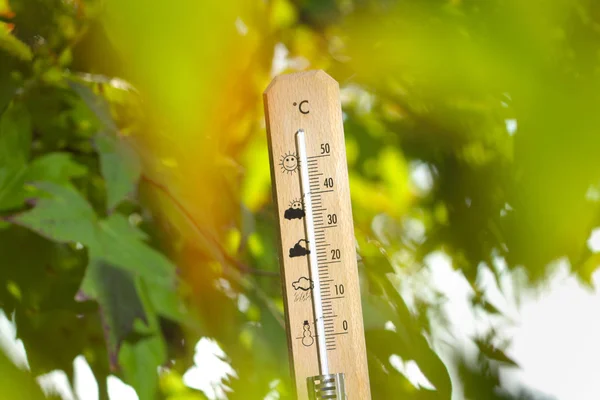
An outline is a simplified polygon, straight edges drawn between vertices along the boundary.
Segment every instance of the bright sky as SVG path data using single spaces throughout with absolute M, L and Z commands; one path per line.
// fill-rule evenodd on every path
M 600 270 L 593 275 L 594 289 L 586 288 L 574 277 L 569 274 L 568 263 L 561 261 L 552 266 L 555 272 L 547 284 L 537 291 L 529 290 L 522 294 L 519 305 L 507 303 L 494 282 L 489 269 L 481 266 L 480 279 L 488 299 L 514 321 L 506 323 L 510 328 L 505 331 L 506 338 L 511 338 L 512 342 L 506 353 L 520 365 L 521 369 L 505 368 L 501 371 L 502 384 L 508 388 L 529 387 L 558 400 L 600 400 L 600 381 L 597 374 L 600 369 L 600 318 Z M 429 269 L 435 272 L 430 275 L 432 285 L 449 297 L 444 309 L 450 321 L 454 323 L 453 335 L 460 339 L 455 342 L 468 350 L 468 335 L 485 332 L 490 321 L 474 315 L 469 304 L 470 289 L 461 273 L 452 269 L 449 257 L 437 252 L 428 258 Z M 508 276 L 500 282 L 504 290 L 512 291 Z M 454 387 L 453 399 L 462 400 L 461 387 Z M 600 251 L 600 234 L 595 235 L 596 244 Z M 498 259 L 500 271 L 504 267 Z
M 546 393 L 555 395 L 557 399 L 600 400 L 600 380 L 598 376 L 600 369 L 600 292 L 600 272 L 594 275 L 596 291 L 584 289 L 575 278 L 567 274 L 567 268 L 563 266 L 551 283 L 548 291 L 539 299 L 532 298 L 522 306 L 520 312 L 520 324 L 515 333 L 515 339 L 510 350 L 517 358 L 523 372 L 506 371 L 506 377 L 519 380 Z

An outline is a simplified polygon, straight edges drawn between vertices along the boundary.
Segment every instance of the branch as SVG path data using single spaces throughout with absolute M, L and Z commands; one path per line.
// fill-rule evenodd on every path
M 199 224 L 194 219 L 190 212 L 185 207 L 169 190 L 166 186 L 144 175 L 142 175 L 141 179 L 160 191 L 167 196 L 194 229 L 198 235 L 207 240 L 218 249 L 221 256 L 227 263 L 243 273 L 247 273 L 262 276 L 277 277 L 280 275 L 276 272 L 262 270 L 250 267 L 231 256 L 214 237 L 201 228 Z

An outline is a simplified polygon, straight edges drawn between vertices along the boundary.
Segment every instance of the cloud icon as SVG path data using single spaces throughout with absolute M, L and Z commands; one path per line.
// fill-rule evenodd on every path
M 313 283 L 310 279 L 305 277 L 301 277 L 300 279 L 292 283 L 293 288 L 296 290 L 300 290 L 307 291 L 313 288 Z
M 310 254 L 310 250 L 307 250 L 309 249 L 303 247 L 300 243 L 304 241 L 308 244 L 308 242 L 304 239 L 300 239 L 294 246 L 294 247 L 289 249 L 289 256 L 290 258 L 303 256 Z
M 289 220 L 294 219 L 302 219 L 305 215 L 304 209 L 290 208 L 285 211 L 284 216 L 285 218 Z

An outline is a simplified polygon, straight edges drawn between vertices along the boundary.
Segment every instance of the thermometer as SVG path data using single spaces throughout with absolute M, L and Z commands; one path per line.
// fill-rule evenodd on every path
M 364 332 L 344 137 L 342 115 L 338 83 L 323 71 L 318 70 L 279 76 L 275 78 L 264 93 L 264 97 L 274 197 L 280 232 L 280 259 L 290 360 L 299 400 L 344 399 L 370 400 L 370 394 Z

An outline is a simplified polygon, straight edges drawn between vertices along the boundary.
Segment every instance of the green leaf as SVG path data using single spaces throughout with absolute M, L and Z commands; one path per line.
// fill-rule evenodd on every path
M 0 167 L 7 167 L 15 169 L 19 168 L 25 165 L 29 158 L 31 145 L 31 135 L 32 131 L 31 124 L 31 118 L 29 114 L 21 103 L 14 103 L 0 116 Z
M 68 186 L 70 178 L 83 176 L 86 172 L 86 168 L 72 161 L 70 155 L 66 153 L 51 153 L 34 160 L 28 167 L 22 166 L 18 163 L 19 166 L 0 168 L 0 210 L 9 210 L 22 207 L 27 197 L 32 197 L 35 193 L 35 187 L 25 187 L 28 182 L 37 182 L 42 181 L 54 183 L 59 185 Z
M 112 117 L 108 103 L 102 97 L 97 95 L 87 86 L 74 80 L 70 80 L 69 85 L 83 100 L 91 111 L 95 114 L 96 118 L 102 123 L 106 130 L 112 133 L 116 133 L 118 129 Z
M 188 316 L 186 309 L 181 300 L 179 293 L 179 288 L 174 284 L 169 284 L 167 285 L 163 282 L 158 283 L 154 281 L 145 280 L 145 283 L 148 288 L 149 296 L 149 300 L 152 306 L 159 315 L 177 322 L 185 323 L 189 325 L 193 324 L 193 321 L 186 320 L 186 316 Z
M 85 296 L 96 300 L 100 306 L 110 358 L 114 366 L 118 360 L 127 382 L 133 385 L 141 399 L 153 399 L 158 386 L 157 367 L 164 363 L 166 356 L 166 347 L 161 335 L 158 320 L 158 314 L 181 322 L 185 311 L 177 295 L 175 268 L 168 258 L 144 243 L 147 238 L 144 232 L 131 225 L 125 216 L 114 214 L 103 220 L 98 220 L 95 212 L 83 196 L 71 186 L 62 186 L 48 182 L 36 183 L 38 189 L 36 206 L 31 210 L 12 217 L 11 221 L 35 231 L 55 241 L 64 242 L 80 242 L 88 247 L 90 261 L 80 291 Z M 65 162 L 68 158 L 58 157 L 64 168 L 50 169 L 47 178 L 59 181 L 82 171 Z
M 0 27 L 0 50 L 5 52 L 21 60 L 26 61 L 32 61 L 33 55 L 31 49 L 24 43 L 18 39 L 13 35 L 1 26 Z
M 18 67 L 18 61 L 8 55 L 0 52 L 0 114 L 3 112 L 13 98 L 20 84 L 18 74 L 13 73 Z
M 158 385 L 157 368 L 166 361 L 166 346 L 160 333 L 158 315 L 162 315 L 181 322 L 185 311 L 177 294 L 175 283 L 174 268 L 168 259 L 148 246 L 142 240 L 146 238 L 144 233 L 130 225 L 124 217 L 115 213 L 108 220 L 100 222 L 100 249 L 91 249 L 91 261 L 82 286 L 82 292 L 98 301 L 105 325 L 109 353 L 113 364 L 118 361 L 126 381 L 134 387 L 140 399 L 154 399 Z
M 132 278 L 131 274 L 104 261 L 92 259 L 90 263 L 82 287 L 83 292 L 97 301 L 100 307 L 111 364 L 115 367 L 120 366 L 127 382 L 133 386 L 141 399 L 153 399 L 158 386 L 157 368 L 166 361 L 166 346 L 160 334 L 158 318 L 147 296 L 153 293 L 146 290 L 141 280 Z
M 0 302 L 7 313 L 12 312 L 5 307 L 13 305 L 40 311 L 55 308 L 64 308 L 73 305 L 80 306 L 73 299 L 83 276 L 83 271 L 87 258 L 83 253 L 71 247 L 48 240 L 27 229 L 11 223 L 8 229 L 0 231 L 0 282 L 5 282 L 0 288 Z M 17 291 L 11 291 L 7 282 L 12 282 L 13 288 L 18 287 Z
M 134 190 L 141 174 L 141 163 L 135 151 L 123 141 L 118 139 L 118 128 L 114 121 L 108 104 L 104 98 L 95 94 L 88 86 L 72 80 L 68 83 L 74 91 L 80 96 L 88 107 L 94 114 L 103 127 L 102 132 L 97 135 L 94 141 L 100 157 L 101 171 L 106 183 L 107 197 L 107 210 L 112 210 L 130 193 Z
M 480 338 L 475 338 L 474 342 L 482 354 L 486 356 L 487 358 L 511 367 L 519 367 L 519 365 L 501 349 L 495 346 L 488 341 L 484 339 Z
M 84 176 L 88 170 L 83 166 L 73 161 L 70 153 L 54 152 L 35 159 L 30 165 L 27 171 L 25 179 L 29 182 L 44 181 L 51 182 L 60 185 L 68 185 L 71 178 Z
M 16 323 L 18 327 L 18 338 L 22 340 L 27 347 L 29 364 L 33 373 L 38 374 L 46 373 L 56 369 L 63 369 L 69 377 L 73 375 L 73 359 L 84 349 L 90 345 L 90 340 L 102 340 L 102 336 L 97 326 L 97 321 L 90 314 L 71 308 L 57 308 L 49 310 L 39 311 L 31 313 L 21 311 L 16 313 Z
M 61 186 L 51 183 L 38 183 L 37 187 L 49 195 L 37 198 L 37 205 L 31 210 L 14 216 L 9 220 L 26 227 L 52 240 L 62 242 L 80 242 L 89 248 L 91 259 L 104 260 L 114 266 L 128 271 L 136 276 L 140 276 L 157 285 L 173 289 L 175 284 L 175 268 L 168 258 L 150 247 L 141 240 L 146 237 L 143 232 L 130 225 L 126 218 L 118 214 L 111 215 L 108 219 L 98 221 L 93 209 L 82 195 L 70 186 Z
M 91 258 L 104 260 L 114 266 L 130 272 L 135 276 L 141 277 L 149 289 L 149 301 L 158 314 L 176 321 L 182 321 L 185 311 L 177 292 L 177 281 L 175 273 L 175 267 L 168 258 L 143 242 L 146 236 L 143 232 L 129 224 L 126 218 L 118 214 L 113 214 L 106 220 L 100 221 L 99 225 L 100 229 L 98 234 L 99 246 L 90 248 Z
M 87 268 L 85 277 L 82 283 L 81 290 L 86 297 L 97 301 L 100 307 L 101 314 L 105 327 L 105 335 L 112 364 L 116 365 L 118 351 L 122 342 L 134 332 L 134 321 L 138 319 L 147 323 L 147 317 L 142 303 L 138 296 L 135 284 L 132 275 L 121 269 L 116 268 L 103 260 L 97 260 L 91 259 Z
M 11 221 L 28 228 L 52 240 L 62 242 L 80 242 L 90 246 L 97 246 L 96 234 L 98 230 L 97 220 L 94 211 L 87 201 L 73 188 L 69 186 L 61 186 L 51 183 L 43 182 L 35 185 L 41 190 L 50 196 L 38 197 L 36 206 L 31 210 L 12 217 Z
M 113 209 L 130 193 L 134 190 L 141 175 L 141 165 L 137 155 L 124 141 L 120 141 L 113 135 L 101 133 L 96 136 L 95 142 L 100 158 L 101 171 L 106 183 L 107 197 L 107 206 L 109 210 Z
M 157 368 L 163 364 L 166 359 L 166 347 L 162 337 L 158 335 L 154 335 L 145 339 L 140 340 L 133 343 L 125 341 L 119 354 L 119 364 L 121 365 L 126 382 L 130 384 L 135 388 L 140 400 L 152 400 L 156 398 L 156 394 L 158 387 L 158 375 Z
M 135 275 L 143 277 L 148 280 L 157 284 L 173 288 L 175 284 L 175 268 L 168 258 L 150 247 L 142 241 L 143 233 L 130 225 L 124 216 L 115 214 L 99 223 L 98 238 L 98 246 L 90 246 L 90 254 L 92 258 L 103 259 L 115 266 L 129 271 Z
M 16 208 L 22 205 L 24 200 L 23 187 L 25 175 L 26 165 L 30 155 L 31 139 L 31 123 L 30 116 L 21 103 L 14 103 L 0 116 L 0 210 L 6 210 Z
M 0 168 L 0 211 L 4 210 L 8 210 L 20 207 L 23 203 L 25 199 L 23 191 L 23 185 L 25 181 L 25 177 L 26 171 L 25 167 L 19 167 L 15 168 Z
M 45 400 L 46 398 L 41 389 L 32 375 L 28 371 L 20 369 L 12 363 L 10 359 L 0 350 L 0 387 L 2 387 L 3 395 L 4 398 L 11 398 L 15 399 L 19 398 L 29 400 Z
M 155 399 L 158 386 L 158 367 L 165 363 L 167 356 L 166 345 L 160 333 L 160 324 L 155 312 L 156 311 L 149 300 L 152 293 L 141 280 L 138 280 L 136 285 L 138 294 L 149 317 L 146 324 L 142 324 L 139 320 L 135 321 L 135 329 L 136 333 L 144 335 L 144 337 L 139 338 L 131 338 L 124 342 L 119 357 L 119 361 L 126 379 L 136 390 L 140 400 L 151 400 Z

